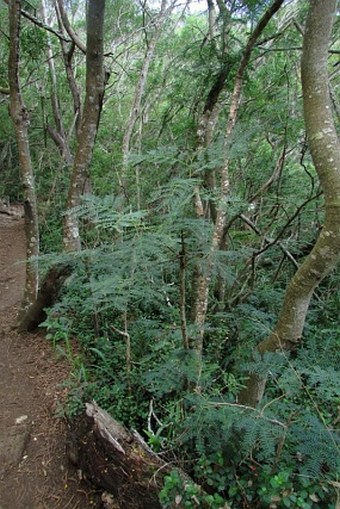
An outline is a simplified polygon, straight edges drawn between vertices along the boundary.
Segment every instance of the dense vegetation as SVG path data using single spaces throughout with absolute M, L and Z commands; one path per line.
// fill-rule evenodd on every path
M 190 509 L 204 504 L 212 508 L 334 508 L 339 501 L 339 341 L 340 269 L 333 270 L 314 291 L 302 336 L 292 347 L 259 352 L 256 347 L 274 329 L 288 282 L 309 254 L 324 223 L 324 197 L 311 157 L 305 131 L 300 66 L 303 35 L 309 1 L 284 1 L 259 30 L 246 62 L 245 51 L 273 2 L 255 0 L 206 2 L 199 13 L 180 2 L 139 2 L 123 0 L 107 2 L 104 27 L 105 95 L 92 159 L 81 199 L 70 211 L 80 227 L 81 251 L 62 248 L 71 174 L 80 139 L 72 78 L 84 105 L 86 73 L 85 55 L 56 20 L 52 2 L 45 5 L 45 15 L 40 0 L 22 3 L 22 9 L 33 18 L 43 20 L 43 28 L 23 17 L 20 35 L 20 78 L 22 95 L 29 117 L 29 146 L 36 183 L 40 238 L 40 274 L 57 264 L 72 263 L 73 273 L 64 286 L 60 300 L 49 310 L 43 326 L 58 351 L 73 363 L 66 414 L 73 417 L 90 398 L 128 426 L 137 428 L 156 452 L 175 465 L 160 496 L 165 508 L 176 499 Z M 0 3 L 0 85 L 0 196 L 16 203 L 23 200 L 17 145 L 8 109 L 8 14 L 6 4 Z M 336 45 L 339 23 L 338 17 L 333 26 L 328 63 L 329 85 L 335 122 L 339 127 L 339 49 Z M 85 7 L 81 0 L 73 0 L 64 5 L 72 25 L 84 45 L 86 38 Z M 251 373 L 267 380 L 264 396 L 256 407 L 245 403 L 242 394 Z M 184 485 L 175 466 L 188 472 L 196 483 Z M 238 79 L 241 91 L 234 119 L 232 108 Z M 223 226 L 216 244 L 218 220 L 223 216 Z M 65 40 L 46 30 L 46 24 L 63 36 Z M 202 298 L 199 291 L 205 283 L 208 287 Z M 56 133 L 63 137 L 63 145 L 58 144 Z

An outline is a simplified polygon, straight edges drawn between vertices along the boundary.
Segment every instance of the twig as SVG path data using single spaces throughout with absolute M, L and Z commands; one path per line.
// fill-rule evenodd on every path
M 122 331 L 114 326 L 112 324 L 110 327 L 113 331 L 124 337 L 126 342 L 126 370 L 128 386 L 129 393 L 131 393 L 131 383 L 130 379 L 131 371 L 131 338 L 129 332 L 128 334 L 127 325 L 127 312 L 125 311 L 123 315 L 124 323 L 124 331 Z
M 149 406 L 148 423 L 148 431 L 152 433 L 154 433 L 151 425 L 151 417 L 155 417 L 154 418 L 159 426 L 163 427 L 163 424 L 159 419 L 155 413 L 153 407 L 153 399 L 151 399 L 150 402 Z
M 186 309 L 186 284 L 185 286 L 186 278 L 186 249 L 184 233 L 182 231 L 181 236 L 181 250 L 179 254 L 180 276 L 180 308 L 181 328 L 183 343 L 185 349 L 189 351 L 189 342 L 187 330 Z
M 323 193 L 321 190 L 320 192 L 304 201 L 296 210 L 295 212 L 289 219 L 277 235 L 277 237 L 253 255 L 258 256 L 264 252 L 272 246 L 278 243 L 280 239 L 285 231 L 295 219 L 306 205 L 312 201 L 320 197 Z
M 251 411 L 254 412 L 258 412 L 258 414 L 255 418 L 260 418 L 277 425 L 285 429 L 287 429 L 287 425 L 276 419 L 272 419 L 262 415 L 262 411 L 260 412 L 255 408 L 245 405 L 236 403 L 220 402 L 215 402 L 209 401 L 208 404 L 212 406 L 216 406 L 220 407 L 225 406 L 238 408 Z
M 262 236 L 262 234 L 258 227 L 246 216 L 244 214 L 240 214 L 239 218 L 246 223 L 257 235 Z M 299 267 L 299 266 L 293 255 L 289 252 L 287 248 L 280 242 L 278 242 L 278 245 L 286 257 L 292 262 L 296 269 L 300 268 Z M 267 245 L 272 243 L 270 242 L 273 242 L 266 236 L 264 236 L 263 239 L 265 241 Z M 258 256 L 258 253 L 255 253 L 255 257 Z
M 262 416 L 265 410 L 266 409 L 274 403 L 280 400 L 286 396 L 286 394 L 283 394 L 277 397 L 272 400 L 271 400 L 262 407 L 260 413 Z

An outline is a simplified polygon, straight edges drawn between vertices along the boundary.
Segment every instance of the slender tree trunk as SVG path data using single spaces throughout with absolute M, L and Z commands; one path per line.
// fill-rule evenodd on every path
M 229 195 L 229 159 L 227 155 L 228 146 L 235 126 L 240 103 L 241 93 L 245 71 L 249 62 L 250 56 L 256 42 L 266 26 L 275 13 L 279 10 L 284 0 L 274 0 L 273 4 L 267 10 L 260 20 L 254 31 L 250 37 L 246 46 L 238 69 L 232 94 L 228 120 L 224 142 L 224 148 L 226 155 L 225 163 L 219 170 L 220 183 L 219 200 L 217 206 L 215 224 L 211 242 L 210 251 L 206 260 L 202 260 L 201 267 L 198 275 L 196 300 L 194 306 L 194 311 L 195 337 L 193 338 L 192 345 L 199 359 L 201 359 L 203 347 L 204 328 L 208 306 L 209 293 L 209 289 L 214 261 L 214 257 L 221 244 L 225 230 L 226 220 L 227 202 Z
M 72 212 L 73 208 L 79 205 L 81 197 L 88 174 L 89 166 L 91 162 L 94 145 L 99 123 L 105 86 L 104 78 L 103 55 L 103 26 L 104 20 L 105 0 L 90 0 L 88 5 L 87 20 L 86 83 L 86 94 L 81 126 L 79 131 L 77 148 L 75 156 L 68 196 L 67 210 L 65 215 L 64 228 L 64 246 L 67 251 L 77 251 L 81 249 L 78 220 Z
M 74 43 L 82 52 L 86 54 L 87 50 L 85 45 L 80 39 L 77 34 L 73 29 L 69 21 L 68 17 L 64 8 L 64 0 L 55 0 L 57 1 L 58 11 L 60 14 L 62 21 L 62 23 L 71 39 Z M 100 6 L 97 7 L 100 8 Z
M 224 87 L 229 74 L 229 68 L 227 63 L 223 63 L 219 73 L 208 94 L 198 126 L 197 133 L 197 138 L 198 142 L 197 153 L 201 152 L 209 146 L 213 140 L 213 138 L 215 127 L 218 121 L 220 111 L 219 98 Z M 216 170 L 207 170 L 204 175 L 204 184 L 207 189 L 213 192 L 216 188 Z M 215 200 L 210 200 L 205 208 L 205 215 L 211 218 L 214 223 L 216 222 L 217 214 Z
M 52 108 L 55 125 L 55 129 L 49 125 L 47 129 L 51 137 L 59 149 L 61 156 L 68 165 L 72 164 L 72 157 L 69 145 L 65 131 L 60 107 L 60 103 L 58 94 L 57 79 L 54 62 L 54 58 L 51 46 L 49 33 L 47 31 L 47 50 L 48 64 L 51 84 L 50 88 Z M 47 18 L 45 0 L 42 0 L 41 5 L 42 15 L 44 23 L 47 25 Z
M 198 123 L 197 136 L 197 154 L 205 150 L 212 143 L 215 127 L 218 121 L 220 110 L 219 103 L 219 99 L 229 74 L 228 57 L 223 51 L 221 68 L 207 95 L 201 116 Z M 203 340 L 205 317 L 207 309 L 209 293 L 208 288 L 210 284 L 211 261 L 209 259 L 203 270 L 202 260 L 199 260 L 193 272 L 191 290 L 192 309 L 191 313 L 192 319 L 197 327 L 197 331 L 201 338 L 200 345 L 198 352 L 198 358 L 201 356 L 200 350 L 203 345 Z M 197 218 L 210 218 L 216 225 L 217 211 L 215 200 L 209 200 L 204 205 L 200 195 L 200 188 L 198 184 L 195 189 L 194 200 L 195 212 Z M 215 36 L 214 30 L 216 21 L 216 17 L 215 6 L 213 0 L 208 0 L 209 37 L 212 41 Z M 204 175 L 204 186 L 212 193 L 216 191 L 216 170 L 209 169 Z M 224 25 L 227 21 L 226 8 L 220 12 Z M 222 37 L 224 37 L 225 31 L 225 25 L 222 31 Z M 225 46 L 223 41 L 221 47 Z
M 123 139 L 122 152 L 123 150 L 123 167 L 127 166 L 130 149 L 130 145 L 132 133 L 139 115 L 140 115 L 142 99 L 144 92 L 147 80 L 149 68 L 153 58 L 161 26 L 162 25 L 158 22 L 156 26 L 156 31 L 149 42 L 145 55 L 136 88 L 134 98 L 126 128 Z
M 9 25 L 10 43 L 8 68 L 10 95 L 10 112 L 15 130 L 18 148 L 21 178 L 23 189 L 25 217 L 26 249 L 26 278 L 23 301 L 19 315 L 19 321 L 35 301 L 38 288 L 38 267 L 37 260 L 30 261 L 30 258 L 39 256 L 39 232 L 37 207 L 35 186 L 29 146 L 28 129 L 29 122 L 28 113 L 23 101 L 20 89 L 19 78 L 19 52 L 20 18 L 21 4 L 20 0 L 11 0 L 8 2 L 9 8 Z
M 75 76 L 72 60 L 74 55 L 75 45 L 73 41 L 70 50 L 64 40 L 60 39 L 62 53 L 66 74 L 67 79 L 72 96 L 73 101 L 74 119 L 73 123 L 76 129 L 77 137 L 80 130 L 81 122 L 81 105 L 80 94 L 78 86 L 76 81 Z M 62 18 L 59 9 L 57 1 L 55 7 L 59 28 L 62 34 L 64 31 L 64 26 L 62 22 Z M 71 135 L 69 132 L 69 139 Z
M 154 25 L 154 31 L 150 39 L 147 44 L 147 48 L 135 90 L 133 102 L 123 138 L 122 149 L 123 162 L 122 169 L 122 173 L 120 176 L 120 183 L 122 194 L 126 196 L 126 176 L 131 145 L 131 140 L 136 122 L 141 112 L 143 95 L 144 95 L 146 85 L 150 66 L 153 60 L 158 39 L 160 35 L 162 26 L 167 14 L 171 11 L 173 5 L 166 9 L 167 0 L 162 0 L 160 11 L 155 20 Z
M 189 350 L 189 342 L 187 326 L 186 309 L 186 267 L 187 263 L 186 254 L 186 250 L 185 237 L 182 231 L 181 238 L 181 249 L 179 255 L 179 286 L 180 296 L 179 300 L 180 314 L 181 330 L 182 336 L 183 346 L 185 350 Z
M 208 12 L 209 32 L 209 37 L 212 42 L 215 36 L 215 32 L 216 26 L 217 16 L 214 3 L 214 0 L 207 0 Z
M 337 0 L 311 0 L 304 38 L 302 62 L 301 67 L 305 124 L 312 158 L 324 193 L 325 205 L 325 219 L 323 228 L 312 251 L 294 276 L 287 289 L 277 324 L 270 336 L 258 344 L 257 351 L 261 354 L 278 350 L 292 350 L 299 346 L 310 301 L 314 290 L 333 269 L 340 260 L 340 145 L 333 119 L 331 99 L 329 95 L 327 65 L 328 49 L 333 23 L 336 12 Z M 240 396 L 240 401 L 244 404 L 255 406 L 261 401 L 265 388 L 266 378 L 252 373 L 246 387 Z

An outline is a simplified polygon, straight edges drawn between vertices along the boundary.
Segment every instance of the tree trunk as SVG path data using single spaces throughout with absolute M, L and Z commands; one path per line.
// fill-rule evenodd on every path
M 224 165 L 219 170 L 220 184 L 219 199 L 216 209 L 216 219 L 213 233 L 211 241 L 210 252 L 206 260 L 203 260 L 199 272 L 197 286 L 197 294 L 194 306 L 194 312 L 195 336 L 193 339 L 192 344 L 199 360 L 202 355 L 204 331 L 206 316 L 208 307 L 209 289 L 213 265 L 214 255 L 219 248 L 225 231 L 227 204 L 229 194 L 229 160 L 227 154 Z M 268 23 L 281 6 L 284 0 L 274 0 L 273 4 L 269 7 L 260 20 L 249 39 L 243 53 L 236 77 L 230 105 L 229 114 L 224 142 L 225 152 L 235 126 L 239 107 L 244 76 L 254 46 L 259 37 Z
M 19 162 L 24 199 L 25 223 L 26 245 L 26 279 L 23 299 L 19 316 L 19 320 L 27 311 L 35 300 L 38 288 L 38 265 L 36 259 L 32 261 L 30 259 L 39 255 L 39 232 L 37 207 L 35 186 L 29 146 L 28 129 L 29 122 L 28 113 L 23 101 L 20 89 L 19 78 L 19 50 L 20 18 L 21 4 L 20 0 L 11 0 L 8 2 L 9 8 L 9 24 L 10 44 L 8 68 L 10 95 L 10 112 L 15 130 L 18 148 L 19 158 Z
M 75 43 L 73 41 L 70 50 L 66 43 L 63 39 L 60 39 L 62 53 L 66 74 L 66 75 L 73 101 L 74 118 L 73 125 L 75 127 L 77 138 L 79 133 L 81 125 L 81 102 L 79 89 L 76 81 L 74 69 L 72 62 L 74 54 L 75 47 Z M 64 31 L 64 26 L 62 21 L 62 17 L 59 9 L 58 2 L 56 2 L 55 7 L 59 28 L 62 34 Z M 68 134 L 69 139 L 71 136 L 71 131 Z
M 174 1 L 169 8 L 166 8 L 167 0 L 162 0 L 159 14 L 157 15 L 153 24 L 154 26 L 154 31 L 150 39 L 147 43 L 147 47 L 135 91 L 133 102 L 123 138 L 122 149 L 122 172 L 120 179 L 121 194 L 126 197 L 126 181 L 128 166 L 128 162 L 131 146 L 131 140 L 134 128 L 138 118 L 141 113 L 143 96 L 145 91 L 150 66 L 153 61 L 156 47 L 166 15 L 170 13 L 174 5 Z
M 58 265 L 51 268 L 47 274 L 40 287 L 35 301 L 31 306 L 26 314 L 23 316 L 18 325 L 18 331 L 34 331 L 46 318 L 46 314 L 45 309 L 51 307 L 56 301 L 59 295 L 61 289 L 66 279 L 71 275 L 72 269 L 70 265 Z
M 67 165 L 72 165 L 72 156 L 66 135 L 62 118 L 58 93 L 56 72 L 55 68 L 53 52 L 52 51 L 49 33 L 47 31 L 47 51 L 48 63 L 51 85 L 50 90 L 53 115 L 55 123 L 55 130 L 49 125 L 47 129 L 51 137 L 60 151 L 61 156 Z M 45 0 L 42 0 L 41 5 L 42 16 L 45 24 L 47 25 L 47 18 Z
M 87 50 L 85 45 L 80 39 L 77 34 L 73 29 L 69 21 L 68 17 L 64 8 L 64 0 L 57 0 L 58 10 L 60 14 L 62 21 L 63 25 L 71 39 L 74 43 L 82 52 L 86 54 Z M 101 9 L 101 7 L 99 4 L 98 8 Z
M 80 240 L 78 220 L 73 213 L 72 209 L 80 204 L 80 198 L 83 193 L 85 184 L 88 174 L 89 166 L 91 162 L 94 145 L 99 123 L 104 91 L 103 42 L 103 29 L 105 5 L 105 0 L 90 0 L 88 5 L 87 18 L 86 72 L 86 94 L 81 126 L 78 138 L 78 142 L 69 189 L 67 207 L 64 224 L 64 246 L 67 251 L 79 251 L 81 247 Z
M 215 33 L 217 17 L 214 2 L 213 0 L 207 0 L 208 13 L 209 31 L 209 37 L 210 41 L 213 41 L 215 37 Z
M 312 158 L 324 193 L 325 205 L 325 222 L 315 246 L 303 264 L 294 276 L 287 289 L 278 322 L 271 335 L 260 343 L 256 349 L 262 354 L 278 350 L 292 350 L 299 346 L 310 301 L 314 290 L 333 269 L 340 259 L 340 145 L 333 119 L 331 99 L 329 95 L 327 66 L 328 48 L 337 4 L 337 0 L 311 0 L 304 39 L 302 62 L 301 67 L 305 124 Z M 244 404 L 255 406 L 261 401 L 265 389 L 266 379 L 256 374 L 251 374 L 246 387 L 240 396 L 240 401 Z

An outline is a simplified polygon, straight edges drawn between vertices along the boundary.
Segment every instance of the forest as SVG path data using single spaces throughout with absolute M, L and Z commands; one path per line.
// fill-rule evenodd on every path
M 16 326 L 22 331 L 42 329 L 58 355 L 67 358 L 73 368 L 66 383 L 68 398 L 60 414 L 70 422 L 76 422 L 92 401 L 128 430 L 134 430 L 157 465 L 146 482 L 157 476 L 157 502 L 132 501 L 126 508 L 177 508 L 248 509 L 273 508 L 332 509 L 340 507 L 339 401 L 340 277 L 340 88 L 339 3 L 333 0 L 0 0 L 0 207 L 16 202 L 24 205 L 26 244 L 26 284 Z

